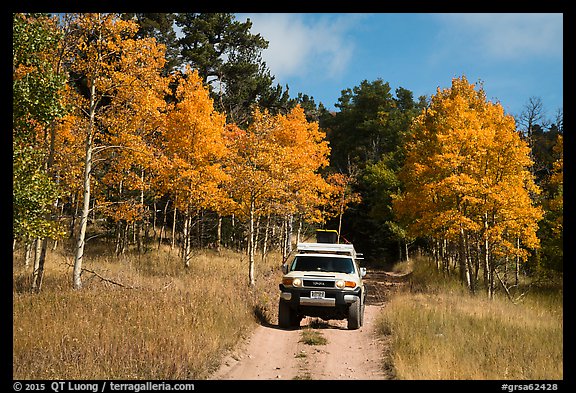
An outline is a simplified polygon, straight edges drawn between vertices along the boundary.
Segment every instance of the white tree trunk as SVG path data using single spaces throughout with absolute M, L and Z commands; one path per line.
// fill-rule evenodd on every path
M 222 217 L 219 213 L 218 215 L 217 232 L 216 246 L 216 250 L 219 254 L 221 250 L 222 232 Z
M 88 218 L 90 210 L 90 199 L 91 195 L 90 182 L 92 159 L 92 136 L 90 130 L 87 139 L 86 144 L 85 165 L 83 187 L 83 202 L 80 221 L 80 228 L 77 240 L 73 272 L 73 289 L 82 289 L 81 274 L 85 243 L 85 237 Z
M 184 222 L 183 242 L 182 247 L 183 258 L 184 262 L 185 268 L 190 268 L 191 252 L 191 238 L 190 240 L 191 232 L 191 223 L 192 219 L 191 214 L 187 211 Z
M 255 286 L 254 263 L 254 219 L 255 203 L 253 197 L 250 202 L 250 207 L 249 228 L 248 243 L 249 265 L 249 280 L 250 286 Z
M 81 214 L 80 228 L 77 240 L 73 272 L 73 289 L 82 289 L 81 275 L 85 243 L 85 237 L 88 218 L 90 211 L 90 199 L 91 195 L 90 180 L 92 163 L 93 145 L 93 131 L 95 118 L 96 102 L 95 81 L 92 80 L 90 91 L 90 104 L 89 121 L 86 139 L 84 167 L 83 190 L 83 206 Z
M 37 238 L 35 242 L 35 259 L 34 263 L 33 274 L 32 291 L 37 293 L 41 291 L 42 281 L 43 280 L 44 264 L 46 254 L 47 244 L 48 239 L 46 238 L 41 239 Z
M 268 240 L 270 225 L 270 214 L 268 214 L 267 219 L 265 230 L 263 243 L 262 248 L 262 260 L 263 262 L 266 258 L 268 244 Z
M 291 213 L 287 218 L 286 249 L 286 256 L 290 255 L 292 251 L 292 245 L 293 225 L 293 216 Z
M 176 233 L 176 226 L 177 212 L 176 203 L 174 203 L 173 224 L 172 222 L 172 231 L 171 250 L 175 247 Z

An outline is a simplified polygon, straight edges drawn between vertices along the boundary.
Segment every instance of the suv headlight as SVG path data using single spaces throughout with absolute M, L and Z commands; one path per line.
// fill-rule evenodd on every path
M 300 278 L 288 277 L 284 277 L 282 280 L 282 284 L 286 286 L 301 287 L 302 285 L 302 281 Z
M 347 287 L 352 288 L 356 287 L 356 283 L 353 281 L 337 280 L 335 284 L 336 287 L 340 289 Z

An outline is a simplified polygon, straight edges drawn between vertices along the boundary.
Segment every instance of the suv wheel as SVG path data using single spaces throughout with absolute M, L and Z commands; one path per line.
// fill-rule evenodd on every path
M 278 314 L 278 323 L 280 328 L 292 328 L 300 326 L 300 319 L 292 308 L 290 308 L 289 304 L 279 299 Z
M 348 324 L 347 326 L 349 330 L 353 330 L 357 329 L 362 325 L 363 313 L 363 309 L 360 298 L 356 302 L 352 303 L 349 307 L 348 320 L 347 318 Z

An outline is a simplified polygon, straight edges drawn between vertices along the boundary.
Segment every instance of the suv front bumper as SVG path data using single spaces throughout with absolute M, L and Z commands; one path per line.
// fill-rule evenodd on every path
M 317 289 L 287 287 L 282 284 L 278 284 L 281 292 L 280 298 L 289 303 L 292 307 L 296 308 L 299 306 L 335 307 L 346 307 L 360 299 L 361 293 L 361 288 L 358 287 L 353 290 L 345 290 L 333 288 L 322 288 L 322 291 L 325 292 L 325 297 L 321 298 L 312 298 L 310 292 Z

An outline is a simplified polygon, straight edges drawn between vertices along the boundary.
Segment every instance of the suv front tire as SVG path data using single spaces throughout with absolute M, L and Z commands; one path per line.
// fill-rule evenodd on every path
M 364 313 L 364 305 L 360 297 L 358 300 L 351 304 L 349 308 L 349 312 L 347 320 L 348 324 L 347 326 L 349 330 L 355 330 L 361 327 L 363 323 Z
M 279 300 L 278 311 L 278 324 L 280 328 L 294 328 L 299 327 L 301 318 L 299 318 L 295 311 L 290 307 L 288 303 L 282 300 Z

